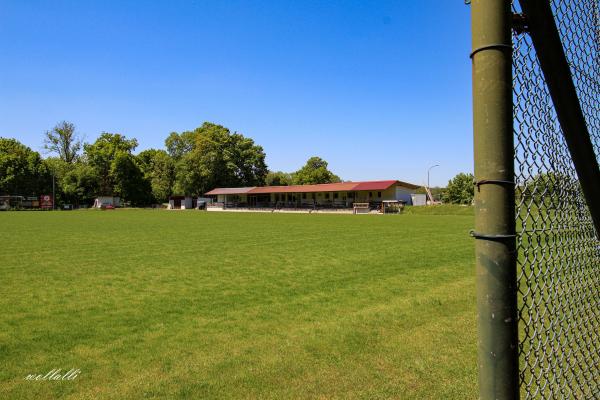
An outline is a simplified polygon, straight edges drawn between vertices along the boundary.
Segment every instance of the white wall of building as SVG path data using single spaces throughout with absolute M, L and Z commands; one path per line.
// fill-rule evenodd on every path
M 412 194 L 411 196 L 412 198 L 411 205 L 416 206 L 425 206 L 427 203 L 427 198 L 425 194 Z
M 192 197 L 190 196 L 186 196 L 184 200 L 181 203 L 181 209 L 191 209 L 193 208 L 193 204 Z

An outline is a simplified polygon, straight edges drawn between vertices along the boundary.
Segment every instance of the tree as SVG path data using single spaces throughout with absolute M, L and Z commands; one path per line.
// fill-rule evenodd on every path
M 84 153 L 86 160 L 93 169 L 98 177 L 98 187 L 96 195 L 111 195 L 115 193 L 115 186 L 117 183 L 115 178 L 113 164 L 120 154 L 130 154 L 137 146 L 137 139 L 128 139 L 122 135 L 103 132 L 97 140 L 92 144 L 84 144 Z
M 193 131 L 194 138 L 193 145 L 188 152 L 188 145 L 175 147 L 186 150 L 182 152 L 170 150 L 170 154 L 176 155 L 176 178 L 175 191 L 182 194 L 199 195 L 216 187 L 247 186 L 254 186 L 263 185 L 267 171 L 264 151 L 262 147 L 255 144 L 253 140 L 238 133 L 232 133 L 223 126 L 206 122 L 201 126 Z M 184 142 L 189 143 L 190 136 L 186 134 Z M 174 138 L 172 133 L 170 138 Z
M 179 134 L 175 132 L 170 133 L 165 141 L 165 145 L 167 149 L 167 153 L 176 161 L 180 160 L 183 156 L 193 150 L 198 133 L 196 129 L 195 131 L 186 131 Z
M 86 163 L 78 161 L 70 166 L 60 177 L 59 182 L 59 188 L 60 197 L 66 202 L 73 204 L 91 203 L 98 189 L 98 177 L 94 168 Z
M 54 200 L 56 204 L 64 203 L 68 201 L 64 194 L 64 192 L 62 189 L 62 180 L 67 173 L 69 171 L 73 168 L 75 164 L 70 164 L 66 162 L 62 159 L 58 157 L 49 157 L 42 160 L 46 168 L 51 175 L 51 180 L 50 184 L 52 185 L 52 180 L 54 181 L 55 187 L 55 196 Z
M 40 154 L 32 150 L 15 139 L 4 138 L 0 137 L 0 193 L 11 195 L 37 195 L 48 192 L 51 188 L 51 176 L 46 164 L 44 164 Z
M 137 155 L 138 163 L 144 175 L 144 178 L 150 183 L 153 197 L 155 202 L 161 203 L 167 201 L 169 197 L 173 192 L 175 177 L 175 163 L 169 154 L 163 150 L 148 149 Z
M 473 185 L 474 178 L 473 174 L 467 173 L 458 173 L 453 179 L 449 181 L 446 189 L 443 195 L 443 201 L 447 203 L 458 204 L 464 204 L 471 205 L 474 197 L 474 183 Z
M 342 181 L 339 177 L 328 170 L 328 163 L 319 157 L 311 157 L 304 166 L 293 174 L 293 184 L 299 185 L 308 184 L 336 183 Z
M 134 206 L 149 205 L 152 201 L 152 192 L 150 182 L 145 179 L 142 171 L 136 161 L 134 156 L 126 152 L 117 152 L 111 165 L 111 169 L 110 173 L 114 181 L 114 192 L 125 200 L 130 202 Z
M 52 130 L 45 132 L 44 147 L 46 150 L 52 153 L 56 153 L 63 161 L 70 164 L 76 161 L 81 147 L 81 141 L 75 131 L 75 124 L 66 121 L 62 121 L 55 126 Z
M 195 152 L 190 152 L 182 156 L 180 160 L 176 163 L 175 182 L 173 189 L 173 193 L 180 194 L 200 195 L 208 190 L 209 184 L 208 183 L 211 170 L 204 165 L 204 160 Z
M 279 171 L 269 171 L 266 176 L 265 181 L 266 186 L 287 186 L 292 184 L 292 176 L 291 174 Z

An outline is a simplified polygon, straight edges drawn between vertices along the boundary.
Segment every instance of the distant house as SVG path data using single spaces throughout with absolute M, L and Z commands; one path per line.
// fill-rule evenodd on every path
M 204 195 L 213 198 L 217 204 L 228 208 L 235 207 L 263 207 L 272 208 L 285 207 L 300 208 L 305 207 L 340 208 L 351 208 L 354 203 L 368 203 L 374 208 L 381 205 L 385 201 L 397 200 L 412 206 L 412 196 L 420 186 L 396 180 L 347 182 L 326 184 L 279 186 L 224 188 L 215 188 Z

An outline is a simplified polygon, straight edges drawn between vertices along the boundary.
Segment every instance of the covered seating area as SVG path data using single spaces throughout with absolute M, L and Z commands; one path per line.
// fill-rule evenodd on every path
M 325 184 L 229 188 L 217 188 L 205 193 L 206 197 L 213 198 L 213 202 L 208 209 L 227 209 L 231 210 L 238 209 L 287 210 L 331 210 L 353 212 L 355 204 L 363 204 L 361 210 L 365 209 L 369 212 L 382 212 L 396 210 L 398 204 L 410 204 L 411 196 L 419 186 L 395 180 L 388 180 L 384 181 L 345 182 Z

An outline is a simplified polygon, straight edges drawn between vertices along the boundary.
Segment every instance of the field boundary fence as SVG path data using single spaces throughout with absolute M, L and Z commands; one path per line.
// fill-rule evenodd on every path
M 471 4 L 472 34 L 473 104 L 475 168 L 475 237 L 477 282 L 479 391 L 481 399 L 599 399 L 600 395 L 600 172 L 598 164 L 600 153 L 600 0 L 473 0 Z

